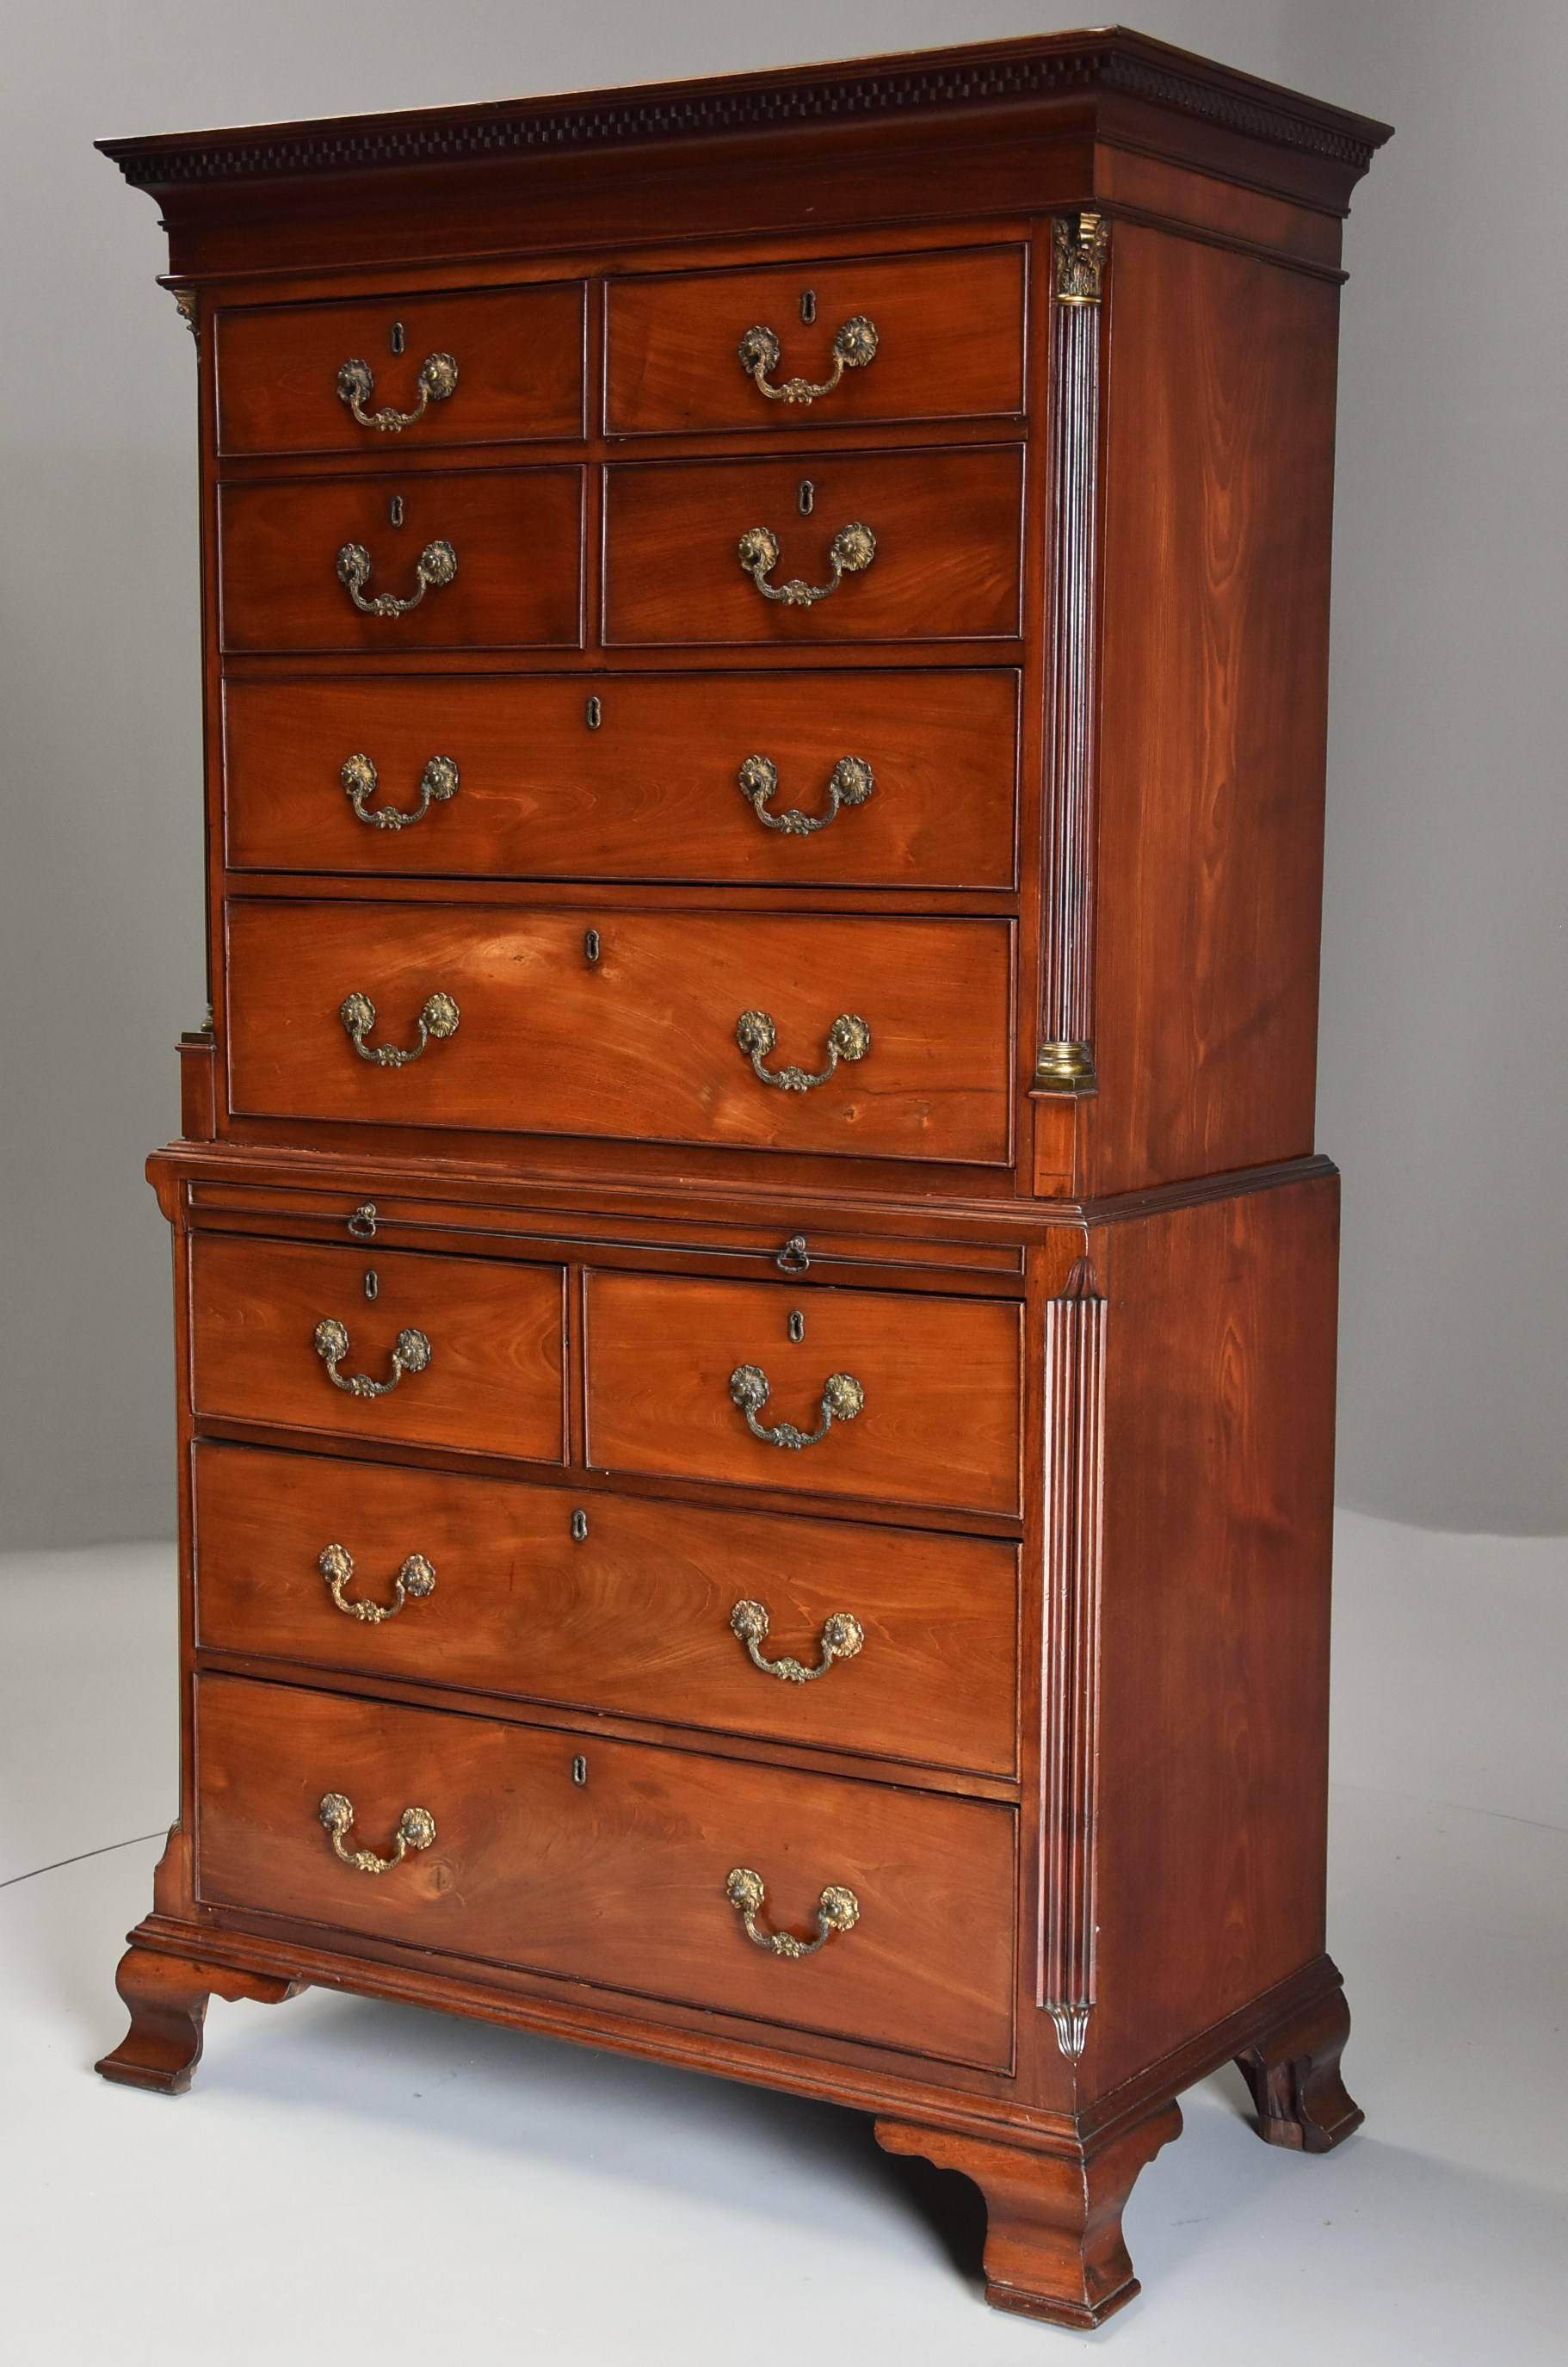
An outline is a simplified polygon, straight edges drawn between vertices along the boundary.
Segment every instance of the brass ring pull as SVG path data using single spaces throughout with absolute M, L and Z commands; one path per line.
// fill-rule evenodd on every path
M 765 1903 L 765 1887 L 761 1876 L 750 1867 L 736 1867 L 727 1875 L 726 1897 L 740 1916 L 748 1939 L 766 1952 L 787 1960 L 797 1960 L 816 1954 L 834 1933 L 849 1933 L 859 1921 L 861 1911 L 857 1895 L 845 1886 L 829 1886 L 821 1890 L 817 1914 L 818 1938 L 806 1942 L 786 1932 L 770 1932 L 759 1928 L 757 1918 Z
M 770 1661 L 760 1649 L 769 1632 L 770 1621 L 766 1606 L 749 1598 L 734 1604 L 730 1616 L 729 1625 L 757 1669 L 785 1682 L 796 1684 L 813 1682 L 825 1675 L 837 1660 L 853 1658 L 864 1648 L 863 1627 L 852 1614 L 836 1612 L 825 1621 L 820 1632 L 820 1659 L 811 1668 L 787 1654 Z
M 864 1410 L 864 1390 L 853 1375 L 840 1373 L 829 1376 L 821 1388 L 818 1428 L 808 1434 L 787 1421 L 766 1426 L 756 1418 L 770 1398 L 771 1385 L 764 1372 L 753 1365 L 741 1365 L 731 1373 L 729 1387 L 732 1400 L 744 1415 L 749 1431 L 762 1443 L 795 1452 L 824 1440 L 834 1421 L 851 1422 Z
M 366 547 L 350 541 L 340 548 L 336 559 L 336 573 L 356 608 L 366 615 L 382 617 L 400 616 L 417 608 L 430 588 L 442 588 L 452 583 L 457 571 L 457 558 L 452 544 L 443 538 L 425 545 L 414 565 L 418 589 L 406 599 L 384 593 L 367 599 L 364 588 L 368 582 L 373 562 Z
M 420 1058 L 430 1040 L 447 1040 L 457 1032 L 460 1018 L 459 1007 L 454 998 L 439 990 L 426 998 L 416 1021 L 419 1040 L 409 1050 L 388 1045 L 370 1046 L 365 1040 L 376 1023 L 376 1008 L 370 996 L 360 991 L 350 992 L 339 1006 L 339 1017 L 358 1056 L 371 1064 L 386 1068 L 400 1068 Z
M 765 828 L 788 834 L 807 835 L 827 828 L 842 806 L 857 807 L 867 800 L 876 787 L 872 767 L 864 759 L 851 754 L 838 759 L 829 781 L 827 811 L 815 818 L 794 807 L 773 814 L 766 810 L 778 787 L 778 769 L 768 756 L 753 753 L 743 762 L 737 776 L 739 787 Z
M 869 1053 L 873 1042 L 868 1024 L 855 1014 L 840 1014 L 833 1022 L 828 1035 L 826 1065 L 819 1071 L 809 1072 L 791 1063 L 771 1072 L 763 1064 L 777 1044 L 776 1026 L 769 1013 L 752 1009 L 741 1013 L 736 1025 L 736 1040 L 760 1081 L 786 1092 L 806 1092 L 830 1080 L 840 1059 L 856 1063 Z
M 457 387 L 459 367 L 450 353 L 437 352 L 425 357 L 418 376 L 419 401 L 416 408 L 407 413 L 388 407 L 370 413 L 363 407 L 372 400 L 375 383 L 370 367 L 362 357 L 346 360 L 337 371 L 336 392 L 360 426 L 384 432 L 399 432 L 422 419 L 432 402 L 447 401 Z
M 747 330 L 737 349 L 739 364 L 766 397 L 790 404 L 807 404 L 837 389 L 846 370 L 868 367 L 875 358 L 879 345 L 878 332 L 870 318 L 857 314 L 842 323 L 832 342 L 833 368 L 828 380 L 815 384 L 797 375 L 773 386 L 767 382 L 768 373 L 777 368 L 783 355 L 780 340 L 773 329 L 761 323 Z
M 825 585 L 812 586 L 797 576 L 775 586 L 764 580 L 779 563 L 782 549 L 776 536 L 766 527 L 754 527 L 742 535 L 738 547 L 739 562 L 766 599 L 793 606 L 807 606 L 832 595 L 844 575 L 857 573 L 870 567 L 877 553 L 874 531 L 860 522 L 852 522 L 838 529 L 829 549 L 830 578 Z
M 447 801 L 457 794 L 460 778 L 457 761 L 446 755 L 431 756 L 421 774 L 421 802 L 413 809 L 385 807 L 371 810 L 368 803 L 378 786 L 377 769 L 371 759 L 361 752 L 350 755 L 341 768 L 340 780 L 359 821 L 378 829 L 399 831 L 423 819 L 434 802 Z
M 317 1813 L 327 1831 L 334 1852 L 344 1864 L 363 1874 L 381 1874 L 400 1863 L 410 1850 L 420 1852 L 431 1846 L 437 1836 L 433 1814 L 424 1807 L 412 1806 L 404 1808 L 396 1831 L 392 1854 L 384 1858 L 368 1850 L 355 1850 L 345 1846 L 344 1836 L 352 1827 L 355 1814 L 351 1801 L 344 1795 L 331 1792 L 322 1797 Z
M 335 1319 L 323 1319 L 315 1328 L 312 1345 L 325 1365 L 333 1387 L 361 1399 L 378 1398 L 396 1388 L 405 1374 L 416 1374 L 429 1367 L 434 1353 L 428 1337 L 415 1328 L 400 1331 L 391 1352 L 391 1377 L 380 1382 L 365 1374 L 343 1376 L 336 1367 L 350 1353 L 351 1341 L 346 1326 Z
M 407 1600 L 427 1598 L 434 1590 L 436 1574 L 434 1567 L 424 1556 L 413 1553 L 405 1558 L 393 1579 L 393 1600 L 385 1605 L 364 1600 L 349 1600 L 345 1591 L 354 1577 L 355 1563 L 346 1548 L 335 1542 L 323 1548 L 316 1566 L 328 1585 L 334 1606 L 346 1615 L 365 1623 L 377 1625 L 398 1615 Z

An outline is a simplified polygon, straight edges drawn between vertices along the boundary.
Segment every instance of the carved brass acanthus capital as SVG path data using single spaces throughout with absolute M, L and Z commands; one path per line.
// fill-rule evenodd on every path
M 180 314 L 194 338 L 199 343 L 200 333 L 198 291 L 193 288 L 183 288 L 171 290 Z
M 1084 211 L 1072 220 L 1056 219 L 1054 224 L 1056 299 L 1059 302 L 1071 305 L 1098 305 L 1101 300 L 1103 273 L 1109 247 L 1109 224 L 1096 212 Z

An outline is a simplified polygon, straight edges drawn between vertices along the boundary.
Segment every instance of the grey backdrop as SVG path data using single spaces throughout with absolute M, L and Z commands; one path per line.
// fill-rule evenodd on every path
M 1568 1235 L 1558 1212 L 1568 1132 L 1562 1077 L 1568 665 L 1563 653 L 1568 498 L 1562 432 L 1568 199 L 1556 154 L 1568 64 L 1568 9 L 1547 0 L 1139 0 L 1142 28 L 1396 122 L 1398 136 L 1358 196 L 1345 300 L 1319 1140 L 1346 1169 L 1340 1493 L 1351 1504 L 1430 1526 L 1557 1533 L 1568 1528 L 1562 1341 Z M 1039 29 L 1072 20 L 1008 0 L 794 0 L 787 13 L 744 0 L 564 6 L 541 0 L 3 0 L 5 310 L 0 697 L 6 787 L 0 825 L 0 1548 L 164 1534 L 173 1523 L 167 1241 L 140 1164 L 178 1124 L 174 1037 L 202 1016 L 193 354 L 173 305 L 152 283 L 164 258 L 154 208 L 90 151 L 94 135 L 451 101 L 734 69 Z

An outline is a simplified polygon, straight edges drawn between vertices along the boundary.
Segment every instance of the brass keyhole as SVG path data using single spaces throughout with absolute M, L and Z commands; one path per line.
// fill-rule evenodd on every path
M 405 334 L 403 322 L 395 319 L 390 325 L 389 337 L 390 351 L 395 356 L 401 355 L 405 346 Z
M 585 718 L 586 727 L 592 730 L 596 730 L 601 727 L 603 717 L 602 702 L 599 697 L 595 695 L 588 697 L 585 708 Z
M 404 522 L 404 508 L 403 496 L 394 494 L 389 500 L 389 521 L 393 527 L 401 527 Z
M 809 515 L 813 513 L 816 489 L 813 482 L 808 478 L 800 481 L 797 497 L 799 512 L 803 515 Z
M 589 1522 L 586 1511 L 579 1509 L 573 1511 L 570 1520 L 570 1535 L 574 1542 L 585 1541 L 589 1533 Z
M 802 323 L 809 325 L 815 322 L 817 315 L 817 302 L 816 290 L 807 288 L 800 294 L 799 304 L 800 316 Z
M 596 929 L 591 928 L 584 933 L 583 943 L 584 957 L 590 966 L 595 965 L 601 960 L 602 946 L 600 934 Z
M 571 1763 L 571 1777 L 575 1785 L 585 1786 L 588 1780 L 588 1763 L 585 1756 L 580 1754 L 573 1757 Z
M 364 1275 L 364 1294 L 367 1300 L 375 1300 L 378 1294 L 378 1275 L 375 1269 L 367 1269 Z
M 805 1339 L 805 1316 L 801 1310 L 796 1309 L 790 1312 L 787 1324 L 788 1337 L 791 1342 L 798 1344 Z

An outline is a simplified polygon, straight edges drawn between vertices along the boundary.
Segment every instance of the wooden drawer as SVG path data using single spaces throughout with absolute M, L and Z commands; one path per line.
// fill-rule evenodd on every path
M 580 676 L 386 678 L 230 682 L 224 693 L 228 861 L 237 869 L 402 876 L 621 878 L 815 885 L 1010 889 L 1014 881 L 1018 681 L 1014 672 L 917 673 L 844 671 L 599 678 L 600 725 L 587 728 L 588 685 Z M 457 789 L 425 798 L 426 768 L 442 757 L 456 767 Z M 357 758 L 357 808 L 345 792 L 342 770 Z M 358 818 L 419 810 L 420 820 L 400 825 Z M 794 811 L 822 826 L 804 832 L 781 821 Z
M 386 459 L 423 448 L 581 436 L 583 429 L 584 285 L 578 282 L 478 291 L 430 291 L 329 303 L 224 308 L 217 317 L 219 449 L 221 455 L 374 452 Z M 357 393 L 360 411 L 389 425 L 361 424 L 340 391 L 340 370 L 357 361 L 370 373 L 370 388 Z
M 1003 1543 L 696 1507 L 209 1444 L 196 1450 L 198 1639 L 205 1647 L 998 1775 L 1014 1772 L 1017 1548 Z M 848 1613 L 864 1639 L 808 1682 L 760 1670 L 730 1621 L 741 1604 L 761 1605 L 769 1626 L 751 1639 L 764 1659 L 819 1665 L 825 1623 Z M 423 1596 L 396 1583 L 411 1555 L 431 1566 L 435 1583 Z M 346 1603 L 389 1609 L 378 1622 L 340 1609 L 328 1580 Z M 321 1556 L 335 1545 L 350 1558 L 322 1575 Z
M 817 260 L 761 267 L 611 278 L 606 290 L 607 428 L 613 434 L 795 428 L 1016 413 L 1023 402 L 1024 270 L 1021 248 L 1002 246 L 931 255 Z M 739 348 L 756 328 L 773 333 L 780 359 L 763 373 L 770 388 L 798 379 L 825 390 L 807 399 L 769 399 L 751 374 L 760 348 L 753 339 L 744 364 Z M 871 360 L 837 361 L 866 350 L 865 322 L 875 334 Z
M 1021 1310 L 1017 1303 L 818 1288 L 795 1295 L 785 1284 L 715 1281 L 597 1271 L 588 1280 L 586 1343 L 589 1463 L 610 1469 L 1010 1514 L 1021 1511 Z M 820 1429 L 829 1376 L 848 1376 L 863 1394 L 860 1412 L 830 1421 L 824 1435 L 803 1446 L 799 1434 Z M 755 1435 L 737 1399 L 741 1369 L 764 1376 L 767 1400 L 753 1410 L 762 1428 L 795 1427 L 778 1444 Z M 791 1337 L 790 1313 L 803 1317 L 802 1337 Z
M 572 647 L 581 643 L 582 474 L 575 468 L 334 476 L 220 488 L 221 645 L 231 652 L 338 651 L 395 655 L 430 649 Z M 400 614 L 366 616 L 338 576 L 339 552 L 352 545 L 368 554 L 370 568 L 361 596 L 418 602 Z M 421 556 L 443 543 L 456 554 L 456 574 L 421 592 Z M 400 526 L 391 524 L 394 501 L 402 503 Z
M 197 1891 L 205 1904 L 265 1913 L 452 1956 L 485 1959 L 658 1999 L 996 2068 L 1011 2063 L 1015 1817 L 1010 1807 L 705 1757 L 694 1751 L 596 1738 L 208 1674 L 197 1680 Z M 860 1919 L 807 1959 L 784 1959 L 750 1943 L 726 1888 L 734 1869 L 753 1869 L 767 1888 L 760 1925 L 812 1939 L 824 1886 L 850 1887 Z M 320 1817 L 321 1799 L 335 1793 L 352 1804 L 355 1822 L 343 1845 L 389 1855 L 405 1809 L 424 1808 L 435 1837 L 377 1879 L 339 1862 Z
M 1009 1150 L 1010 924 L 1001 922 L 702 912 L 256 900 L 230 904 L 228 930 L 231 1106 L 245 1115 L 678 1141 L 930 1160 L 1003 1162 Z M 769 1071 L 792 1063 L 823 1073 L 840 1016 L 867 1022 L 871 1048 L 807 1092 L 762 1083 L 737 1039 L 737 1021 L 750 1009 L 770 1014 L 776 1037 Z M 367 1044 L 412 1050 L 427 999 L 439 992 L 457 1006 L 457 1028 L 399 1069 L 357 1056 L 340 1013 L 352 993 L 369 997 L 377 1016 Z M 585 950 L 588 931 L 597 932 L 598 959 Z
M 564 1279 L 562 1268 L 375 1249 L 278 1242 L 241 1236 L 196 1237 L 191 1251 L 192 1397 L 197 1419 L 214 1416 L 363 1438 L 398 1441 L 555 1462 L 564 1459 Z M 392 1350 L 406 1328 L 424 1335 L 431 1354 L 424 1369 L 405 1369 L 387 1394 L 361 1397 L 333 1384 L 314 1339 L 324 1319 L 345 1326 L 351 1343 L 338 1368 L 345 1378 L 365 1374 L 380 1384 L 398 1375 Z
M 804 455 L 784 459 L 613 465 L 607 471 L 604 639 L 613 645 L 864 642 L 1012 637 L 1021 629 L 1021 451 L 1008 446 L 904 453 L 809 456 L 812 513 L 801 515 Z M 832 549 L 840 530 L 853 523 L 872 529 L 876 553 L 859 572 L 846 572 L 826 596 L 802 606 L 766 597 L 739 560 L 741 538 L 766 528 L 778 543 L 778 560 L 766 579 L 773 588 L 796 580 L 818 590 L 833 585 Z

